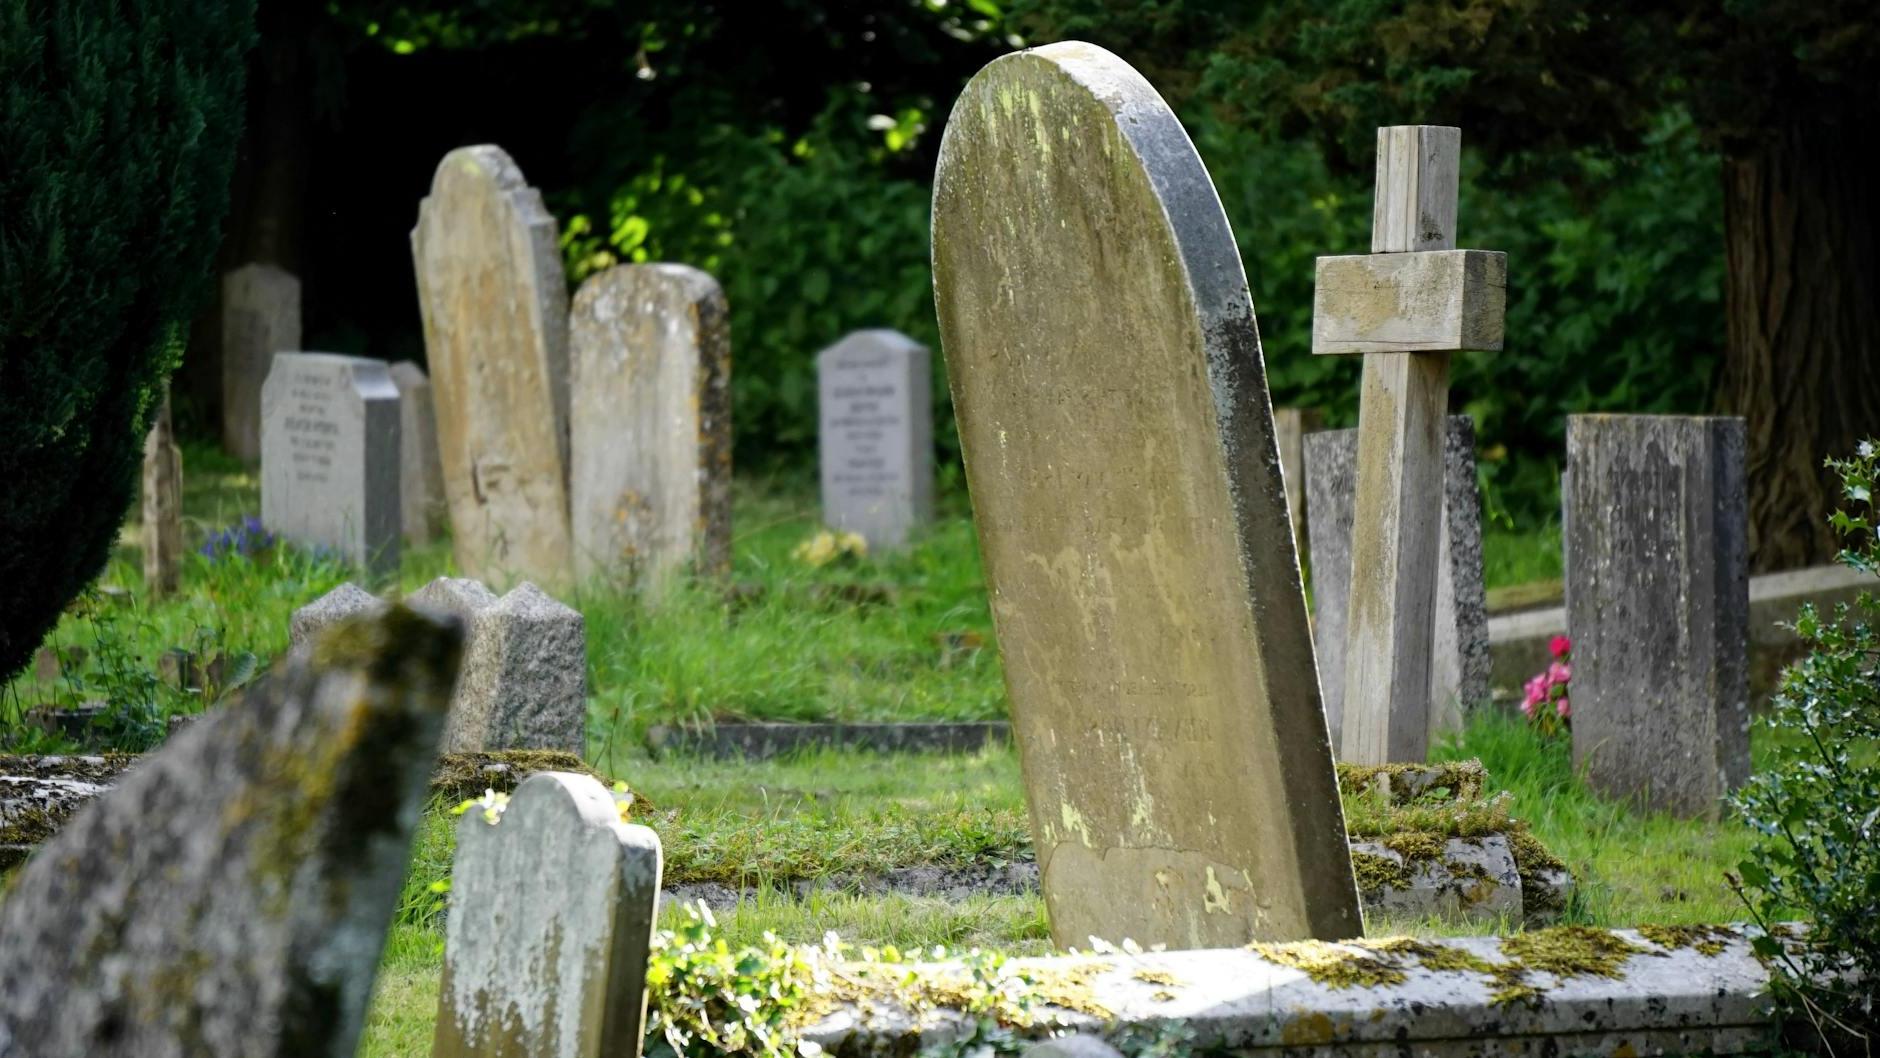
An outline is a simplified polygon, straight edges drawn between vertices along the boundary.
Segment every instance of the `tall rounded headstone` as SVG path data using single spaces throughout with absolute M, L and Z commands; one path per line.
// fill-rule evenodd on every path
M 1362 930 L 1253 311 L 1237 249 L 1206 171 L 1177 119 L 1145 79 L 1110 52 L 1070 41 L 999 58 L 976 75 L 955 106 L 941 149 L 934 204 L 934 270 L 939 319 L 1053 932 L 1060 945 L 1085 944 L 1090 936 L 1187 947 L 1231 947 L 1259 939 L 1356 937 Z

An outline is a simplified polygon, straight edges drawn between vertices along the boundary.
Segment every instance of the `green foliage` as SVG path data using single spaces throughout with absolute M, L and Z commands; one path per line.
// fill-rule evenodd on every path
M 1735 795 L 1734 805 L 1759 838 L 1739 868 L 1740 892 L 1765 927 L 1801 912 L 1811 921 L 1805 940 L 1785 947 L 1769 936 L 1757 941 L 1757 950 L 1786 972 L 1784 994 L 1794 1008 L 1829 1039 L 1863 1038 L 1870 1046 L 1880 1026 L 1873 983 L 1880 980 L 1880 928 L 1873 915 L 1880 902 L 1880 601 L 1864 591 L 1851 609 L 1843 603 L 1827 618 L 1804 606 L 1794 626 L 1810 653 L 1786 672 L 1768 721 L 1777 750 L 1772 762 Z M 1851 459 L 1827 461 L 1842 476 L 1845 505 L 1832 520 L 1846 543 L 1842 562 L 1870 574 L 1880 570 L 1880 547 L 1873 494 L 1880 457 L 1870 440 Z
M 144 429 L 178 353 L 177 339 L 205 284 L 222 219 L 241 116 L 243 56 L 252 35 L 253 4 L 239 0 L 167 0 L 130 6 L 105 0 L 0 0 L 0 195 L 0 680 L 19 670 L 62 609 L 104 566 L 135 487 Z

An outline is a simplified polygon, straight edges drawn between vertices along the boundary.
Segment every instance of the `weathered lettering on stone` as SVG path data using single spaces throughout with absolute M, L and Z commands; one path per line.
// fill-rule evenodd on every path
M 447 522 L 448 505 L 444 494 L 442 470 L 438 449 L 435 409 L 431 384 L 423 369 L 411 361 L 401 361 L 390 365 L 389 374 L 400 395 L 401 426 L 400 441 L 400 470 L 401 522 L 404 538 L 408 543 L 422 545 L 438 536 Z
M 1583 415 L 1568 420 L 1567 613 L 1573 648 L 1571 694 L 1575 764 L 1597 790 L 1684 815 L 1714 816 L 1722 796 L 1742 783 L 1749 773 L 1747 688 L 1749 603 L 1744 421 L 1739 418 Z
M 568 302 L 555 221 L 508 154 L 486 144 L 452 151 L 439 165 L 411 237 L 434 398 L 439 451 L 458 567 L 468 575 L 503 584 L 526 578 L 557 586 L 568 581 L 571 546 L 568 517 Z
M 1058 943 L 1083 945 L 1091 935 L 1189 947 L 1232 947 L 1255 939 L 1354 936 L 1361 928 L 1253 313 L 1238 252 L 1207 174 L 1181 126 L 1151 86 L 1110 52 L 1070 41 L 999 58 L 975 76 L 955 106 L 941 149 L 934 205 L 934 268 L 939 317 L 1052 926 Z
M 730 516 L 731 453 L 730 354 L 726 300 L 715 279 L 683 264 L 619 265 L 586 280 L 575 298 L 571 322 L 573 389 L 571 495 L 576 574 L 635 574 L 657 585 L 688 565 L 709 576 L 728 571 L 731 555 Z
M 855 332 L 818 354 L 819 436 L 823 521 L 832 528 L 861 534 L 873 550 L 903 546 L 912 531 L 931 520 L 934 482 L 930 354 L 925 347 L 894 330 L 876 329 Z
M 445 752 L 462 753 L 504 749 L 553 749 L 580 755 L 585 754 L 586 682 L 585 624 L 582 615 L 526 582 L 499 598 L 477 581 L 440 577 L 410 596 L 411 605 L 460 618 L 468 628 L 465 657 L 444 739 Z
M 280 353 L 263 391 L 262 516 L 267 528 L 293 543 L 332 550 L 348 561 L 380 573 L 397 570 L 400 556 L 401 485 L 399 472 L 400 414 L 398 393 L 382 361 L 325 353 Z
M 309 652 L 295 653 L 236 706 L 215 710 L 184 729 L 75 816 L 14 878 L 0 915 L 0 1054 L 140 1058 L 251 1058 L 352 1055 L 363 1025 L 386 930 L 396 905 L 459 657 L 460 629 L 401 609 L 333 632 Z
M 644 1033 L 647 965 L 661 881 L 661 844 L 652 830 L 623 821 L 613 795 L 594 778 L 547 771 L 524 780 L 494 824 L 476 809 L 465 814 L 458 826 L 433 1058 L 637 1058 Z
M 222 384 L 223 446 L 229 453 L 251 464 L 261 459 L 262 420 L 261 393 L 276 353 L 300 350 L 302 338 L 301 290 L 298 278 L 273 264 L 248 263 L 224 275 L 222 282 Z

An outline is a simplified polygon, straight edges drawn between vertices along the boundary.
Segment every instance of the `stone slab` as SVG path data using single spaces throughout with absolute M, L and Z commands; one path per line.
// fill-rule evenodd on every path
M 727 572 L 731 561 L 731 489 L 732 437 L 728 308 L 718 282 L 703 271 L 678 264 L 620 265 L 588 278 L 576 295 L 571 315 L 572 433 L 570 492 L 575 573 L 582 577 L 602 575 L 642 580 L 656 587 L 688 567 L 710 577 Z
M 1071 41 L 999 57 L 972 78 L 951 113 L 936 169 L 933 246 L 939 321 L 1054 938 L 1064 946 L 1109 930 L 1180 947 L 1356 933 L 1361 929 L 1253 313 L 1240 256 L 1206 171 L 1176 117 L 1138 72 L 1101 47 Z
M 819 454 L 823 521 L 834 529 L 860 533 L 874 550 L 900 548 L 914 530 L 932 520 L 934 472 L 930 351 L 904 334 L 885 329 L 855 331 L 818 354 Z
M 1507 839 L 1498 834 L 1476 838 L 1456 838 L 1447 840 L 1441 858 L 1407 862 L 1403 855 L 1379 842 L 1352 842 L 1352 856 L 1372 856 L 1392 863 L 1405 872 L 1402 881 L 1361 889 L 1367 914 L 1390 914 L 1402 916 L 1436 916 L 1447 920 L 1492 923 L 1498 920 L 1522 921 L 1524 912 L 1522 881 Z
M 248 263 L 225 274 L 222 280 L 222 387 L 223 445 L 230 454 L 251 464 L 261 460 L 261 393 L 276 353 L 302 349 L 301 282 L 292 274 L 270 263 Z
M 399 452 L 401 431 L 399 394 L 382 361 L 336 354 L 278 352 L 262 394 L 261 496 L 263 525 L 284 539 L 308 547 L 331 551 L 346 561 L 381 575 L 399 567 L 402 511 Z
M 710 725 L 654 725 L 647 730 L 646 743 L 655 753 L 678 752 L 721 758 L 764 760 L 796 752 L 826 748 L 859 749 L 885 753 L 912 753 L 927 752 L 968 753 L 1009 742 L 1010 726 L 1005 722 L 910 723 L 722 723 Z
M 401 524 L 406 542 L 418 545 L 428 543 L 442 533 L 448 522 L 448 503 L 444 493 L 442 470 L 439 454 L 433 391 L 428 377 L 419 365 L 408 360 L 391 364 L 389 374 L 400 395 L 400 440 Z

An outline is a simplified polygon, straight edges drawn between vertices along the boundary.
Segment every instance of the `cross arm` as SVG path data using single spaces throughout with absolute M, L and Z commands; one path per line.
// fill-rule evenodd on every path
M 1320 257 L 1317 262 L 1312 353 L 1322 355 L 1401 352 L 1498 351 L 1503 347 L 1506 277 L 1505 253 L 1479 250 L 1436 250 L 1364 255 Z

